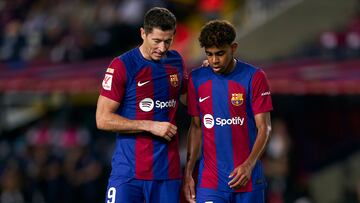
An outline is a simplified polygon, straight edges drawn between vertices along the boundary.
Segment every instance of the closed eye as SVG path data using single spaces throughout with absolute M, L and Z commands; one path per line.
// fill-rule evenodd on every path
M 225 51 L 219 51 L 214 53 L 206 51 L 205 54 L 206 52 L 206 56 L 210 56 L 209 57 L 214 55 L 219 56 L 223 56 L 225 53 Z

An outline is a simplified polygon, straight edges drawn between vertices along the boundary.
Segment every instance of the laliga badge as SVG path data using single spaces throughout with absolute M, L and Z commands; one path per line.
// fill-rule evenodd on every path
M 105 76 L 102 83 L 102 87 L 106 90 L 111 90 L 112 82 L 113 75 L 109 74 L 105 74 Z

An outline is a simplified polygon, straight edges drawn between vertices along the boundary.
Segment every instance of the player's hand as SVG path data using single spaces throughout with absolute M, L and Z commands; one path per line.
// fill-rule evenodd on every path
M 250 164 L 244 163 L 234 169 L 231 173 L 229 177 L 231 179 L 228 183 L 228 185 L 231 187 L 229 188 L 237 189 L 237 188 L 245 186 L 250 179 L 252 171 L 252 168 Z
M 196 203 L 195 188 L 195 184 L 193 178 L 190 176 L 185 176 L 184 178 L 183 189 L 186 200 L 191 203 Z
M 150 124 L 149 128 L 150 133 L 154 134 L 155 135 L 163 138 L 167 140 L 167 141 L 171 141 L 171 140 L 173 137 L 177 132 L 177 127 L 174 125 L 168 122 L 161 122 L 155 121 Z
M 206 58 L 204 61 L 203 59 L 202 66 L 202 67 L 206 67 L 209 66 L 209 62 Z

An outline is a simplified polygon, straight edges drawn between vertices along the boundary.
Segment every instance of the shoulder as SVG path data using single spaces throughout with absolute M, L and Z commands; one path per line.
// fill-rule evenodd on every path
M 195 78 L 200 78 L 198 77 L 203 76 L 210 73 L 211 68 L 210 66 L 206 67 L 198 66 L 200 67 L 196 67 L 191 70 L 190 75 L 191 76 Z
M 108 71 L 107 69 L 108 72 L 110 67 L 110 72 L 112 72 L 112 70 L 125 69 L 124 63 L 122 59 L 121 60 L 120 56 L 116 56 L 118 57 L 113 58 L 108 67 Z
M 241 72 L 248 76 L 251 80 L 256 80 L 265 78 L 266 80 L 266 74 L 263 70 L 263 69 L 254 65 L 244 62 L 238 60 L 238 65 L 240 68 Z
M 144 60 L 143 59 L 139 52 L 138 48 L 134 48 L 124 53 L 117 57 L 122 63 L 124 68 L 129 75 L 129 76 L 133 76 L 141 68 L 146 66 L 146 61 Z
M 183 59 L 182 57 L 177 51 L 173 50 L 168 50 L 166 54 L 166 58 L 163 59 L 162 62 L 165 63 L 182 64 L 183 64 Z
M 260 70 L 262 70 L 256 66 L 249 63 L 243 61 L 237 60 L 237 66 L 241 67 L 241 69 L 243 69 L 245 71 L 249 72 L 250 74 L 254 74 Z
M 211 79 L 212 78 L 212 74 L 214 74 L 210 66 L 206 67 L 205 67 L 199 66 L 201 67 L 197 67 L 192 70 L 189 76 L 189 78 L 196 86 L 201 84 Z
M 136 60 L 138 58 L 137 55 L 136 49 L 135 48 L 130 50 L 126 52 L 125 52 L 116 58 L 120 58 L 118 59 L 121 60 L 125 63 L 125 62 L 127 63 L 131 61 Z
M 167 53 L 167 57 L 172 58 L 182 58 L 182 57 L 179 52 L 178 52 L 175 50 L 169 50 Z

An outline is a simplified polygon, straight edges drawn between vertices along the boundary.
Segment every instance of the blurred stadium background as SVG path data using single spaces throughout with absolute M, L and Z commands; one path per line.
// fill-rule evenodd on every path
M 263 159 L 268 182 L 267 203 L 351 203 L 360 202 L 360 7 L 358 0 L 143 0 L 0 0 L 0 203 L 58 203 L 103 202 L 115 136 L 96 129 L 94 116 L 98 94 L 104 71 L 111 59 L 140 43 L 139 31 L 144 11 L 153 6 L 165 6 L 175 13 L 179 22 L 175 41 L 172 47 L 182 53 L 189 70 L 200 64 L 204 56 L 197 42 L 197 36 L 201 26 L 208 20 L 216 18 L 227 19 L 236 25 L 238 33 L 238 58 L 262 67 L 268 75 L 272 91 L 274 107 L 273 118 L 273 134 Z M 178 123 L 181 140 L 181 154 L 184 161 L 186 132 L 189 124 L 185 106 L 180 106 Z

